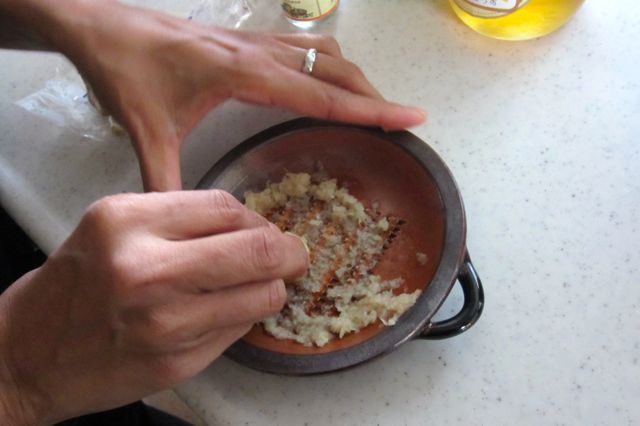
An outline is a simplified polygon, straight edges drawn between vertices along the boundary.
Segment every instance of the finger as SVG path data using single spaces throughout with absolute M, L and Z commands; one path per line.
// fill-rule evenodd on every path
M 155 385 L 160 388 L 171 387 L 194 376 L 203 370 L 217 358 L 231 345 L 247 333 L 251 328 L 253 324 L 249 323 L 226 328 L 213 330 L 202 338 L 198 340 L 197 344 L 190 342 L 182 348 L 171 347 L 164 355 L 155 357 L 151 362 L 145 358 L 145 362 L 140 364 L 148 369 L 148 376 L 156 380 Z
M 330 56 L 320 54 L 316 60 L 311 77 L 319 79 L 359 94 L 380 100 L 385 100 L 382 95 L 369 81 L 359 67 L 352 63 L 343 59 L 337 59 Z
M 184 240 L 240 230 L 264 226 L 273 226 L 263 217 L 245 207 L 232 194 L 219 190 L 196 190 L 192 191 L 177 191 L 161 193 L 137 194 L 129 194 L 109 197 L 115 205 L 114 209 L 122 213 L 122 217 L 130 224 L 143 224 L 157 236 L 170 240 Z
M 277 40 L 292 46 L 298 47 L 307 50 L 313 48 L 317 50 L 318 52 L 340 58 L 342 57 L 341 49 L 337 41 L 333 37 L 324 35 L 290 33 L 292 34 L 274 34 L 271 36 Z
M 146 138 L 138 138 L 134 137 L 134 145 L 139 162 L 144 188 L 145 192 L 158 191 L 171 191 L 180 190 L 182 187 L 180 166 L 179 145 L 173 141 L 157 140 L 150 140 Z
M 268 282 L 253 283 L 230 287 L 214 291 L 192 295 L 187 302 L 182 301 L 179 305 L 171 308 L 172 312 L 167 314 L 165 322 L 172 325 L 172 327 L 179 336 L 176 340 L 184 342 L 197 342 L 213 330 L 222 329 L 238 325 L 257 322 L 268 316 L 276 314 L 283 308 L 286 298 L 285 283 L 281 280 L 273 280 Z
M 171 196 L 158 201 L 157 221 L 153 225 L 160 235 L 167 239 L 174 240 L 184 240 L 252 228 L 270 226 L 275 228 L 275 225 L 270 225 L 266 219 L 255 212 L 247 208 L 228 192 L 215 190 L 180 191 Z M 148 206 L 150 210 L 156 206 Z
M 214 328 L 228 327 L 249 322 L 257 322 L 268 316 L 276 314 L 281 311 L 286 300 L 286 292 L 284 280 L 278 279 L 270 281 L 230 287 L 213 292 L 204 294 L 192 305 L 190 312 L 193 316 L 193 324 L 201 324 L 202 329 L 198 330 L 198 336 Z
M 309 261 L 307 250 L 299 237 L 282 233 L 270 227 L 262 227 L 221 234 L 209 237 L 174 243 L 171 261 L 163 266 L 168 272 L 167 279 L 173 284 L 179 284 L 194 291 L 213 290 L 234 285 L 255 282 L 259 282 L 299 277 L 307 271 Z
M 233 94 L 236 99 L 253 103 L 285 107 L 297 112 L 314 117 L 366 125 L 375 125 L 390 130 L 412 127 L 423 123 L 426 119 L 426 113 L 418 108 L 408 107 L 356 94 L 317 79 L 312 79 L 300 72 L 281 66 L 277 77 L 267 74 L 248 82 L 240 90 L 236 90 Z
M 315 78 L 348 90 L 358 94 L 377 99 L 384 100 L 382 96 L 367 79 L 362 71 L 354 64 L 342 58 L 338 58 L 325 54 L 319 53 L 315 62 L 311 78 Z M 295 71 L 300 71 L 306 51 L 299 49 L 288 49 L 283 51 L 274 52 L 274 55 L 279 62 L 291 69 Z

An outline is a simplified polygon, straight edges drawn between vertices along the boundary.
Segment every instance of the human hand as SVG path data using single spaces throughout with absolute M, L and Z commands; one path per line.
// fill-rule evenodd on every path
M 369 125 L 377 125 L 387 129 L 398 129 L 420 124 L 425 118 L 423 111 L 386 102 L 367 80 L 359 68 L 343 58 L 340 48 L 332 37 L 303 34 L 260 34 L 210 27 L 147 10 L 108 1 L 93 2 L 81 16 L 80 24 L 72 20 L 56 39 L 56 44 L 75 64 L 92 87 L 102 107 L 128 130 L 133 140 L 140 163 L 146 190 L 175 190 L 181 188 L 179 149 L 187 134 L 210 109 L 230 98 L 255 104 L 284 107 L 305 115 Z M 312 76 L 302 74 L 301 68 L 307 49 L 314 47 L 319 53 Z
M 297 277 L 305 272 L 308 262 L 306 249 L 300 239 L 283 234 L 263 218 L 245 208 L 229 194 L 219 191 L 181 191 L 149 194 L 125 194 L 104 198 L 90 207 L 73 233 L 42 267 L 24 276 L 0 297 L 0 416 L 3 410 L 14 415 L 15 424 L 52 423 L 67 418 L 124 404 L 173 385 L 198 373 L 232 343 L 246 333 L 255 321 L 280 311 L 285 301 L 284 278 Z

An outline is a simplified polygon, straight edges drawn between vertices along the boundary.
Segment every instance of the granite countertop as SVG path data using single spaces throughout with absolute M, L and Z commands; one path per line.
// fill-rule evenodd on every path
M 542 39 L 515 43 L 494 40 L 477 35 L 456 20 L 444 0 L 343 1 L 336 15 L 316 30 L 336 35 L 347 57 L 359 64 L 387 98 L 424 107 L 430 112 L 429 123 L 413 130 L 441 155 L 455 175 L 465 201 L 468 220 L 468 247 L 485 285 L 486 305 L 482 319 L 468 332 L 449 340 L 409 342 L 388 356 L 345 372 L 307 378 L 283 377 L 255 372 L 222 357 L 196 378 L 176 388 L 180 396 L 212 425 L 443 424 L 584 424 L 623 425 L 640 423 L 640 285 L 640 52 L 640 9 L 633 0 L 610 2 L 588 1 L 566 28 Z M 134 153 L 125 141 L 89 140 L 68 129 L 61 129 L 16 107 L 13 102 L 41 88 L 57 67 L 68 72 L 68 66 L 56 55 L 0 52 L 0 202 L 47 252 L 53 250 L 68 235 L 88 204 L 107 193 L 141 190 Z M 289 113 L 230 103 L 211 113 L 191 136 L 183 151 L 184 185 L 190 189 L 228 149 L 260 130 L 293 116 Z M 263 6 L 245 24 L 245 28 L 294 31 L 265 0 L 255 0 Z M 443 318 L 456 310 L 462 299 L 457 287 L 438 316 Z M 184 15 L 193 4 L 164 1 L 154 5 Z

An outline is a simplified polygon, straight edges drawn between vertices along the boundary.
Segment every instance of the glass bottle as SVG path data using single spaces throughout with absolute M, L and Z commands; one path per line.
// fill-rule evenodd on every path
M 507 40 L 524 40 L 539 37 L 550 33 L 558 29 L 568 21 L 582 4 L 585 0 L 449 0 L 454 11 L 462 21 L 477 32 L 490 37 Z
M 284 14 L 288 21 L 299 28 L 306 29 L 313 27 L 319 21 L 328 16 L 336 10 L 340 0 L 282 0 L 280 1 Z

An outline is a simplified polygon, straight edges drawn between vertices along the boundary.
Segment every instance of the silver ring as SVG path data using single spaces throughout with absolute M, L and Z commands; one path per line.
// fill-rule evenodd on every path
M 317 54 L 317 50 L 313 48 L 312 48 L 307 51 L 307 52 L 305 56 L 304 63 L 302 68 L 302 72 L 305 74 L 309 75 L 312 73 L 314 65 L 316 60 Z

